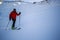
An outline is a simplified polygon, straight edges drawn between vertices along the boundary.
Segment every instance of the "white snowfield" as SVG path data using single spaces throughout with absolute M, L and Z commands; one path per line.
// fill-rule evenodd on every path
M 0 4 L 0 40 L 59 40 L 60 33 L 59 35 L 60 31 L 60 0 L 49 0 L 49 3 L 35 4 L 27 4 L 29 3 L 26 4 L 22 3 L 19 5 L 13 6 L 15 5 L 12 5 L 16 3 L 8 3 L 4 2 L 1 6 Z M 19 27 L 17 28 L 21 27 L 21 30 L 12 30 L 10 29 L 12 24 L 12 21 L 9 22 L 9 16 L 10 12 L 14 9 L 12 8 L 16 8 L 16 9 L 18 13 L 21 12 L 21 16 L 17 16 L 16 24 L 15 27 Z M 7 27 L 8 21 L 9 23 L 8 27 Z M 8 28 L 8 30 L 4 30 L 6 29 L 4 28 Z

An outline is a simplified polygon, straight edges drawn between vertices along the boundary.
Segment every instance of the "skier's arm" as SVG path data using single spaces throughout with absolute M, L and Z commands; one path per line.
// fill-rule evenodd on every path
M 20 11 L 18 15 L 16 12 L 17 17 L 18 16 L 22 13 Z

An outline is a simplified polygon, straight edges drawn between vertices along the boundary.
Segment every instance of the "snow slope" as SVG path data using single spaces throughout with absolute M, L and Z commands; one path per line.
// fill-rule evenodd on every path
M 21 5 L 14 6 L 13 4 L 15 3 L 4 3 L 1 5 L 0 6 L 0 40 L 59 40 L 60 33 L 59 35 L 60 31 L 60 5 L 59 0 L 55 1 L 50 1 L 50 2 L 46 4 L 46 3 L 38 5 L 39 4 L 26 4 L 22 3 Z M 22 15 L 21 13 L 20 19 L 19 21 L 19 16 L 17 17 L 16 26 L 16 27 L 20 27 L 23 29 L 19 30 L 6 30 L 8 31 L 4 30 L 7 26 L 7 24 L 9 20 L 9 13 L 14 9 L 12 8 L 16 8 L 18 13 L 21 11 Z M 8 26 L 9 27 L 11 27 L 12 21 L 11 21 Z M 19 23 L 20 20 L 20 25 Z

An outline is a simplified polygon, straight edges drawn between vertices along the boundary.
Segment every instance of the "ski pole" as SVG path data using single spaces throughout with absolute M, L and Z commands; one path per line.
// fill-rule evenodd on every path
M 20 11 L 19 20 L 19 26 L 20 24 L 20 19 L 21 13 Z
M 6 30 L 9 24 L 11 22 L 9 21 L 6 28 Z
M 20 24 L 20 14 L 19 16 L 19 26 Z

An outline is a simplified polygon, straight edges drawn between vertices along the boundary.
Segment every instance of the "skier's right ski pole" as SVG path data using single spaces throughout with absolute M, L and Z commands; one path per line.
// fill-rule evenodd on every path
M 6 31 L 8 26 L 10 22 L 10 21 L 9 21 L 6 27 Z

